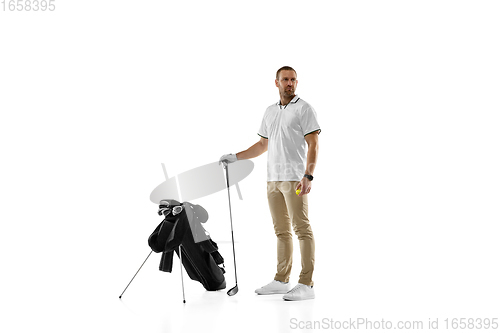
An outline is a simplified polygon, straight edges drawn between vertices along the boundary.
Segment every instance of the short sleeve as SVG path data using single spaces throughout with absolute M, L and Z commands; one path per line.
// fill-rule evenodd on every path
M 315 111 L 312 107 L 308 106 L 310 107 L 306 108 L 302 115 L 300 124 L 303 132 L 303 135 L 306 136 L 306 135 L 319 130 L 318 135 L 321 131 L 318 121 L 317 116 L 317 115 Z
M 259 130 L 257 134 L 262 137 L 266 139 L 268 139 L 269 135 L 266 122 L 266 118 L 267 112 L 266 112 L 262 120 L 262 122 Z

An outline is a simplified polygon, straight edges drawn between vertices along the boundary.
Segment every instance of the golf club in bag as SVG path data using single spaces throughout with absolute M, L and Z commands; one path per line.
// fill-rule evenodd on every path
M 232 288 L 226 293 L 230 296 L 234 296 L 238 291 L 237 275 L 236 264 L 235 252 L 234 237 L 233 227 L 232 220 L 231 201 L 230 196 L 229 175 L 228 167 L 228 163 L 224 162 L 223 161 L 223 165 L 226 172 L 226 179 L 228 195 L 229 207 L 230 216 L 231 230 L 232 243 L 233 253 L 234 264 L 235 278 L 235 283 L 236 283 L 235 287 Z

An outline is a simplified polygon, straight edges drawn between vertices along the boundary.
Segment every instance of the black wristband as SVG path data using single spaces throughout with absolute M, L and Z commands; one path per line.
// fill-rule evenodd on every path
M 310 180 L 311 181 L 312 181 L 314 177 L 311 175 L 305 174 L 304 177 Z

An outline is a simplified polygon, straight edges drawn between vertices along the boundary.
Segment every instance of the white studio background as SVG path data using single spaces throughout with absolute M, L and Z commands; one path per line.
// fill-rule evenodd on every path
M 44 327 L 56 332 L 67 330 L 68 323 L 81 321 L 84 328 L 111 330 L 117 322 L 93 328 L 91 318 L 107 318 L 97 305 L 115 300 L 147 254 L 147 238 L 159 221 L 149 192 L 164 179 L 160 163 L 165 163 L 170 176 L 217 160 L 222 154 L 244 150 L 258 140 L 257 131 L 266 107 L 279 99 L 273 76 L 278 68 L 287 64 L 298 70 L 298 94 L 315 107 L 322 127 L 319 159 L 310 200 L 310 215 L 317 242 L 316 292 L 332 293 L 331 304 L 343 305 L 343 316 L 419 316 L 498 317 L 500 306 L 498 253 L 500 166 L 499 148 L 500 6 L 497 1 L 252 1 L 62 1 L 57 0 L 54 12 L 0 11 L 0 32 L 1 246 L 2 266 L 1 301 L 9 333 Z M 233 189 L 233 212 L 237 244 L 242 253 L 258 246 L 271 254 L 242 265 L 255 266 L 246 277 L 250 290 L 268 282 L 260 267 L 273 269 L 275 242 L 265 195 L 266 156 L 255 159 L 255 171 L 240 184 L 244 200 L 239 202 Z M 215 240 L 230 241 L 226 192 L 199 201 L 210 212 L 210 230 Z

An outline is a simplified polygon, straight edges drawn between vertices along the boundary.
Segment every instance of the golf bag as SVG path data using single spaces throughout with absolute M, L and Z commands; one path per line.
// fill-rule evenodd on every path
M 168 199 L 160 202 L 158 214 L 165 216 L 164 220 L 159 224 L 149 238 L 148 243 L 152 250 L 157 253 L 162 253 L 159 269 L 165 272 L 172 272 L 173 255 L 174 251 L 179 257 L 179 245 L 182 252 L 182 263 L 189 277 L 193 280 L 200 282 L 207 291 L 214 291 L 226 288 L 226 284 L 224 274 L 226 270 L 218 265 L 224 266 L 224 260 L 218 251 L 217 245 L 210 237 L 201 224 L 208 220 L 208 212 L 201 206 L 192 204 L 188 202 L 181 203 L 175 200 Z

